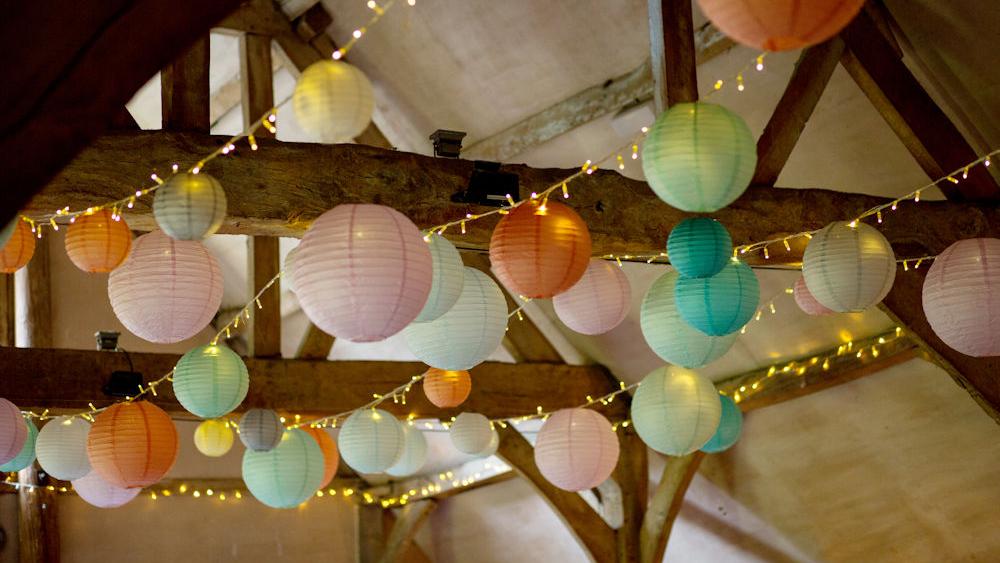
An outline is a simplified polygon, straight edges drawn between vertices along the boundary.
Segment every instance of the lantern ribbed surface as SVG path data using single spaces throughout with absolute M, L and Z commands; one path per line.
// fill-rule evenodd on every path
M 160 231 L 153 231 L 135 239 L 132 252 L 126 262 L 110 274 L 108 284 L 109 299 L 116 315 L 129 331 L 146 340 L 158 343 L 174 343 L 193 337 L 208 325 L 221 304 L 223 289 L 222 273 L 216 260 L 199 241 L 176 241 Z
M 262 452 L 251 450 L 245 450 L 242 465 L 243 477 L 249 491 L 262 503 L 273 508 L 293 508 L 308 500 L 321 486 L 324 473 L 324 460 L 322 452 L 317 442 L 301 429 L 290 429 L 285 432 L 277 446 L 270 451 Z
M 594 258 L 590 262 L 586 271 L 579 281 L 566 291 L 555 296 L 552 301 L 556 315 L 567 327 L 581 334 L 594 335 L 606 333 L 619 325 L 627 316 L 631 303 L 631 290 L 628 279 L 623 270 L 611 261 Z
M 44 471 L 55 478 L 70 481 L 81 478 L 92 471 L 87 453 L 87 440 L 91 424 L 83 419 L 64 416 L 51 419 L 40 431 L 36 441 L 36 454 L 39 464 Z
M 6 463 L 14 458 L 22 450 L 28 434 L 23 416 L 19 408 L 7 399 L 0 398 L 0 464 Z
M 225 421 L 216 419 L 202 421 L 196 429 L 194 435 L 194 442 L 197 450 L 204 455 L 208 457 L 221 457 L 230 451 L 234 442 L 233 432 Z
M 572 208 L 554 201 L 541 205 L 538 200 L 530 200 L 512 209 L 499 221 L 492 235 L 490 243 L 490 257 L 493 273 L 508 289 L 517 294 L 532 298 L 548 298 L 568 290 L 581 278 L 589 265 L 592 245 L 588 228 L 582 219 Z
M 141 493 L 142 488 L 126 488 L 113 485 L 104 480 L 98 472 L 92 471 L 85 476 L 74 480 L 71 483 L 78 496 L 87 503 L 99 508 L 115 508 L 125 505 Z
M 484 361 L 499 347 L 506 332 L 507 320 L 507 306 L 502 291 L 490 277 L 477 269 L 466 267 L 462 293 L 455 305 L 446 313 L 436 320 L 423 323 L 413 323 L 403 331 L 407 346 L 418 359 L 432 367 L 447 370 L 467 370 Z
M 693 371 L 675 366 L 657 368 L 643 379 L 633 398 L 631 412 L 634 427 L 645 444 L 663 454 L 677 456 L 687 455 L 701 448 L 714 434 L 718 427 L 721 415 L 721 406 L 716 389 L 710 380 Z
M 431 290 L 424 306 L 414 322 L 423 322 L 435 320 L 447 312 L 457 301 L 461 294 L 464 283 L 464 266 L 460 255 L 452 243 L 439 234 L 432 234 L 428 243 L 432 258 L 433 274 Z
M 315 440 L 323 455 L 324 463 L 324 472 L 319 489 L 329 484 L 335 475 L 339 464 L 339 454 L 336 443 L 332 437 L 322 428 L 305 427 L 301 429 Z
M 700 278 L 714 276 L 730 261 L 733 253 L 732 241 L 728 232 L 720 222 L 709 218 L 697 217 L 684 220 L 673 228 L 668 238 L 667 249 L 670 264 L 683 276 Z
M 0 250 L 0 273 L 14 273 L 28 263 L 32 257 L 35 250 L 36 236 L 26 221 L 16 220 L 16 224 L 9 239 Z
M 801 310 L 807 314 L 815 316 L 820 316 L 832 314 L 835 312 L 817 301 L 814 296 L 810 293 L 805 281 L 804 277 L 800 276 L 793 286 L 793 296 L 796 303 Z
M 736 403 L 729 397 L 725 395 L 720 395 L 721 413 L 720 421 L 717 430 L 710 440 L 700 449 L 707 453 L 716 453 L 724 451 L 734 445 L 739 438 L 741 433 L 743 421 L 743 415 Z
M 741 117 L 721 106 L 703 102 L 677 103 L 658 117 L 650 130 L 643 146 L 642 165 L 648 183 L 658 197 L 675 208 L 691 212 L 714 212 L 730 204 L 744 192 L 753 176 L 757 161 L 755 141 L 747 125 Z
M 294 262 L 294 274 L 298 299 L 309 319 L 324 331 L 336 337 L 356 342 L 380 341 L 398 332 L 416 318 L 426 302 L 432 285 L 433 267 L 430 251 L 419 230 L 408 218 L 392 208 L 370 204 L 343 204 L 323 213 L 306 232 Z
M 431 403 L 440 408 L 449 408 L 458 406 L 466 400 L 471 390 L 471 378 L 469 372 L 464 370 L 443 370 L 436 368 L 430 368 L 425 374 L 422 384 L 425 395 Z
M 834 222 L 814 234 L 807 245 L 803 258 L 803 276 L 809 291 L 820 304 L 836 312 L 859 312 L 879 303 L 891 289 L 896 272 L 896 260 L 891 245 L 877 229 L 859 221 L 854 228 L 845 222 Z
M 202 418 L 216 418 L 228 413 L 238 407 L 248 393 L 249 375 L 245 363 L 236 353 L 223 345 L 211 345 L 199 346 L 184 354 L 175 367 L 173 375 L 173 389 L 178 400 L 186 410 Z
M 68 226 L 65 241 L 65 248 L 68 256 L 77 267 L 86 272 L 110 272 L 124 262 L 128 255 L 132 244 L 132 234 L 124 219 L 114 220 L 111 210 L 103 209 L 90 214 L 79 215 L 75 221 Z
M 412 475 L 420 471 L 426 463 L 428 446 L 424 434 L 414 425 L 403 423 L 402 427 L 404 434 L 404 447 L 399 459 L 393 466 L 386 470 L 386 474 L 396 477 L 404 477 Z
M 581 491 L 595 487 L 611 476 L 619 457 L 619 443 L 611 424 L 604 416 L 590 409 L 572 408 L 557 411 L 548 418 L 539 430 L 534 450 L 535 464 L 546 479 L 558 488 L 569 491 Z
M 680 275 L 675 271 L 668 271 L 659 277 L 650 288 L 642 302 L 640 316 L 640 327 L 646 342 L 657 355 L 669 363 L 688 368 L 701 367 L 724 356 L 732 346 L 738 336 L 736 332 L 721 336 L 708 335 L 696 329 L 683 320 L 677 310 L 675 298 L 675 287 Z
M 17 225 L 21 221 L 19 217 L 15 217 L 8 222 L 0 231 L 0 248 L 6 245 L 6 244 L 10 239 L 16 229 Z
M 698 0 L 702 13 L 726 35 L 738 42 L 755 49 L 778 51 L 800 49 L 820 43 L 838 34 L 857 14 L 864 4 L 864 0 Z
M 30 420 L 25 418 L 22 422 L 26 427 L 27 437 L 21 449 L 15 457 L 4 464 L 0 465 L 0 472 L 15 472 L 25 468 L 32 464 L 36 458 L 36 443 L 38 432 L 36 425 Z
M 484 458 L 492 456 L 497 452 L 499 445 L 500 438 L 498 433 L 494 427 L 491 431 L 490 441 L 485 449 L 477 452 L 476 456 L 480 458 Z
M 381 409 L 362 409 L 351 414 L 345 421 L 338 436 L 338 446 L 344 462 L 357 471 L 363 473 L 376 473 L 384 471 L 397 463 L 404 449 L 404 433 L 401 425 L 393 415 Z
M 178 437 L 175 425 L 168 414 L 148 401 L 138 401 L 129 403 L 116 403 L 97 415 L 89 433 L 87 447 L 89 460 L 94 471 L 98 472 L 109 484 L 121 487 L 146 487 L 159 481 L 173 467 L 178 451 Z
M 180 173 L 173 176 L 154 193 L 153 211 L 157 224 L 167 234 L 174 239 L 197 241 L 216 232 L 225 218 L 227 207 L 227 202 L 224 190 L 218 180 L 207 174 Z
M 756 311 L 759 301 L 759 283 L 753 270 L 744 263 L 730 261 L 718 274 L 707 278 L 678 278 L 675 287 L 676 307 L 683 320 L 696 329 L 709 335 L 722 336 L 736 332 L 750 320 Z
M 268 451 L 277 446 L 284 431 L 284 427 L 278 414 L 274 410 L 254 408 L 247 411 L 240 419 L 238 423 L 240 440 L 246 448 L 257 451 Z
M 477 455 L 484 451 L 490 444 L 493 432 L 492 426 L 488 418 L 478 413 L 463 412 L 458 415 L 449 430 L 451 440 L 456 449 L 463 453 Z
M 294 293 L 298 293 L 295 282 L 294 270 L 295 258 L 300 247 L 296 246 L 287 253 L 284 260 L 283 272 L 281 282 L 285 288 Z
M 935 259 L 924 281 L 922 296 L 924 313 L 935 334 L 949 346 L 966 355 L 977 357 L 1000 356 L 1000 239 L 990 238 L 977 238 L 955 242 Z
M 312 64 L 303 71 L 293 92 L 292 103 L 297 122 L 305 131 L 316 137 L 319 142 L 338 143 L 350 142 L 368 127 L 374 110 L 373 88 L 365 74 L 356 67 L 341 61 L 324 60 Z

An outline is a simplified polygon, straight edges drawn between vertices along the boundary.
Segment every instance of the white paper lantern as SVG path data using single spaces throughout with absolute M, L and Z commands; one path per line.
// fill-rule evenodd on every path
M 490 277 L 478 270 L 466 266 L 462 294 L 449 311 L 434 321 L 410 324 L 404 331 L 407 346 L 414 355 L 429 366 L 445 370 L 467 370 L 484 361 L 499 347 L 506 332 L 507 320 L 507 307 L 502 291 Z
M 454 245 L 444 237 L 440 235 L 431 235 L 428 242 L 433 264 L 433 280 L 428 300 L 414 322 L 425 322 L 435 320 L 450 310 L 460 297 L 464 283 L 464 266 L 460 255 Z
M 581 334 L 594 335 L 606 333 L 619 325 L 625 318 L 628 313 L 631 302 L 631 291 L 628 279 L 622 269 L 613 262 L 594 257 L 590 262 L 582 278 L 568 290 L 555 296 L 552 301 L 556 315 L 567 327 Z
M 492 456 L 497 452 L 499 445 L 500 438 L 498 433 L 494 427 L 491 431 L 491 436 L 490 441 L 486 448 L 474 455 L 480 458 L 484 458 Z
M 284 427 L 278 414 L 274 410 L 254 408 L 247 411 L 240 419 L 238 425 L 239 437 L 244 446 L 255 451 L 269 451 L 278 445 L 284 431 Z
M 619 443 L 611 424 L 605 417 L 593 410 L 580 408 L 558 410 L 547 419 L 538 433 L 534 451 L 535 463 L 542 475 L 555 486 L 568 491 L 581 491 L 595 487 L 610 477 L 619 459 Z
M 462 412 L 452 424 L 449 430 L 450 437 L 453 444 L 460 452 L 472 455 L 479 455 L 490 446 L 493 430 L 491 423 L 484 415 L 477 413 Z
M 860 312 L 880 302 L 891 289 L 896 272 L 896 260 L 891 245 L 876 228 L 861 222 L 855 222 L 853 226 L 845 222 L 834 222 L 814 234 L 807 245 L 803 259 L 803 274 L 808 290 L 819 303 L 836 312 Z
M 427 443 L 424 434 L 415 426 L 411 424 L 401 424 L 404 435 L 404 447 L 399 459 L 393 466 L 386 470 L 387 474 L 397 477 L 403 477 L 415 474 L 425 465 L 427 458 Z
M 360 473 L 376 473 L 385 471 L 397 463 L 404 450 L 405 435 L 402 427 L 394 416 L 382 409 L 361 409 L 351 414 L 344 423 L 338 435 L 338 445 L 342 459 L 351 467 Z
M 923 284 L 922 299 L 925 315 L 936 335 L 950 347 L 966 355 L 977 357 L 1000 356 L 1000 239 L 990 238 L 977 238 L 955 242 L 935 259 Z
M 301 246 L 297 246 L 290 250 L 286 255 L 283 268 L 282 281 L 283 287 L 294 293 L 298 293 L 295 282 L 294 269 L 295 258 L 300 247 Z
M 91 471 L 86 475 L 71 482 L 74 489 L 80 498 L 89 504 L 99 508 L 117 508 L 129 502 L 142 492 L 142 487 L 125 488 L 113 485 L 104 480 L 97 471 Z
M 84 477 L 92 470 L 87 454 L 87 438 L 91 425 L 84 419 L 62 416 L 51 420 L 40 430 L 36 440 L 36 457 L 43 470 L 54 478 L 70 481 Z
M 181 173 L 173 176 L 155 192 L 153 207 L 154 216 L 159 227 L 167 234 L 176 240 L 200 240 L 216 232 L 225 218 L 227 206 L 226 196 L 220 183 L 214 178 L 206 174 Z
M 676 456 L 686 455 L 699 449 L 711 439 L 719 425 L 721 414 L 721 404 L 716 390 L 711 381 L 691 370 L 674 366 L 657 368 L 643 379 L 633 398 L 631 412 L 634 427 L 644 443 L 660 453 Z
M 322 143 L 348 143 L 363 132 L 370 123 L 374 109 L 373 89 L 371 83 L 361 70 L 345 62 L 325 60 L 311 65 L 302 72 L 293 93 L 292 103 L 298 125 Z

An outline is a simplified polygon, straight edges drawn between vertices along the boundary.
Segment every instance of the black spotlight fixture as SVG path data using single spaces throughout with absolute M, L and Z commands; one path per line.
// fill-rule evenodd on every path
M 120 398 L 135 396 L 143 383 L 143 375 L 136 371 L 130 356 L 127 351 L 118 345 L 119 332 L 111 331 L 98 331 L 95 336 L 98 351 L 115 352 L 121 352 L 127 360 L 129 365 L 129 371 L 116 370 L 112 372 L 106 384 L 102 387 L 102 391 L 108 396 Z
M 466 134 L 465 132 L 438 129 L 433 133 L 429 137 L 433 144 L 435 157 L 454 158 L 459 158 L 462 147 L 462 141 Z

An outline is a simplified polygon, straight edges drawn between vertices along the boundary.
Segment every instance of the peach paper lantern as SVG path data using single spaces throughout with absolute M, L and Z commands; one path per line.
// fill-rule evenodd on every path
M 22 220 L 16 220 L 16 225 L 10 238 L 0 251 L 0 273 L 13 273 L 26 265 L 32 257 L 35 249 L 36 237 L 28 223 Z
M 93 470 L 111 485 L 128 488 L 149 486 L 157 482 L 168 472 L 175 462 L 178 450 L 178 433 L 169 415 L 158 407 L 146 401 L 137 401 L 129 403 L 116 403 L 97 415 L 91 428 L 87 443 L 88 456 Z
M 65 239 L 65 246 L 67 254 L 73 263 L 81 270 L 92 273 L 112 271 L 126 260 L 132 245 L 132 234 L 124 219 L 115 220 L 110 210 L 103 209 L 90 214 L 81 215 L 68 227 Z
M 568 290 L 581 279 L 588 267 L 592 250 L 590 234 L 582 218 L 572 208 L 552 200 L 543 204 L 537 200 L 530 200 L 511 210 L 500 220 L 493 233 L 490 244 L 490 258 L 494 274 L 511 291 L 530 298 L 549 298 Z
M 323 428 L 303 427 L 302 430 L 304 431 L 316 441 L 323 455 L 324 463 L 324 470 L 322 482 L 319 488 L 325 487 L 333 478 L 336 473 L 339 463 L 339 454 L 335 440 Z
M 809 291 L 806 285 L 804 277 L 800 276 L 793 286 L 793 296 L 796 303 L 801 310 L 809 315 L 820 316 L 832 314 L 835 312 L 817 301 Z
M 330 335 L 356 342 L 381 341 L 400 331 L 416 318 L 426 303 L 432 284 L 432 262 L 431 253 L 419 230 L 406 216 L 389 207 L 370 204 L 342 204 L 322 214 L 306 233 L 293 262 L 295 286 L 299 301 L 310 320 Z
M 781 51 L 799 49 L 820 43 L 838 34 L 856 16 L 863 5 L 865 0 L 698 0 L 702 12 L 725 34 L 738 42 L 753 48 L 774 51 Z
M 24 419 L 19 408 L 7 399 L 0 398 L 0 464 L 6 463 L 13 459 L 20 453 L 27 439 L 28 434 Z
M 610 422 L 602 415 L 590 409 L 578 408 L 561 409 L 552 414 L 539 430 L 534 450 L 535 464 L 549 482 L 563 490 L 580 491 L 595 487 L 609 478 L 618 461 L 620 449 L 617 437 Z
M 98 508 L 116 508 L 128 503 L 142 492 L 140 487 L 130 488 L 121 487 L 108 483 L 97 471 L 91 471 L 86 476 L 71 481 L 72 486 L 82 500 Z
M 464 370 L 444 370 L 432 367 L 425 374 L 423 381 L 423 389 L 426 396 L 431 403 L 440 408 L 450 408 L 459 406 L 465 401 L 471 390 L 471 378 L 469 372 Z
M 587 270 L 577 283 L 566 291 L 555 296 L 552 301 L 556 315 L 568 327 L 578 333 L 589 335 L 603 334 L 615 328 L 625 319 L 631 305 L 631 289 L 627 278 L 622 269 L 610 261 L 595 258 L 590 260 Z
M 136 238 L 130 258 L 110 274 L 108 285 L 109 300 L 116 315 L 129 331 L 146 340 L 159 343 L 174 343 L 193 337 L 208 325 L 221 304 L 223 289 L 222 273 L 216 260 L 199 241 L 177 241 L 161 231 L 154 231 Z

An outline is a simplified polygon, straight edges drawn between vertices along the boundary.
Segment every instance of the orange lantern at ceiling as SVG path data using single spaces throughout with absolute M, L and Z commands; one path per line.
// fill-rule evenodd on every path
M 455 371 L 430 368 L 425 374 L 423 381 L 423 390 L 428 400 L 439 408 L 457 407 L 465 401 L 471 390 L 471 379 L 468 371 Z
M 86 272 L 110 272 L 119 266 L 128 256 L 132 242 L 132 234 L 124 219 L 115 220 L 114 215 L 110 210 L 102 209 L 90 214 L 81 215 L 68 227 L 65 242 L 66 252 L 73 263 L 80 269 Z
M 146 487 L 159 481 L 174 464 L 178 450 L 178 436 L 174 423 L 166 412 L 146 400 L 112 405 L 96 416 L 87 439 L 87 452 L 93 470 L 98 472 L 102 478 L 112 485 L 125 488 Z
M 324 428 L 304 427 L 302 429 L 317 442 L 323 455 L 324 463 L 324 471 L 321 485 L 318 488 L 322 488 L 328 485 L 336 473 L 339 462 L 339 453 L 336 443 Z
M 16 225 L 10 238 L 0 251 L 0 273 L 14 273 L 28 263 L 32 257 L 35 249 L 35 235 L 26 221 L 15 219 Z
M 587 269 L 592 248 L 590 235 L 586 225 L 580 216 L 568 206 L 557 202 L 530 200 L 510 210 L 500 221 L 493 232 L 490 244 L 490 258 L 494 274 L 511 291 L 528 298 L 548 298 L 567 290 L 581 278 Z
M 771 51 L 781 51 L 799 49 L 820 43 L 838 34 L 856 16 L 863 5 L 865 0 L 698 0 L 702 12 L 725 34 L 736 41 L 753 48 Z

